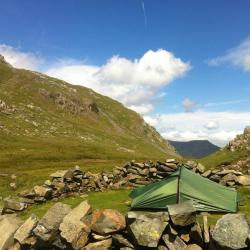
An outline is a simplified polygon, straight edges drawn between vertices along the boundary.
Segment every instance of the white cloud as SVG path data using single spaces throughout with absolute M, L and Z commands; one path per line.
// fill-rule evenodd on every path
M 238 46 L 226 52 L 225 55 L 217 57 L 218 58 L 211 59 L 207 61 L 209 65 L 214 66 L 218 66 L 225 63 L 229 63 L 233 65 L 241 68 L 245 71 L 250 71 L 250 37 L 245 40 Z
M 250 102 L 250 99 L 239 99 L 237 100 L 232 100 L 220 102 L 211 102 L 204 105 L 204 107 L 212 107 L 223 106 L 235 104 L 239 104 L 247 102 Z
M 210 121 L 204 125 L 205 128 L 209 130 L 213 130 L 219 128 L 219 123 L 215 121 Z
M 142 114 L 142 115 L 150 113 L 153 109 L 153 105 L 151 104 L 146 104 L 142 105 L 132 105 L 127 108 L 129 108 L 137 112 L 138 113 Z
M 182 105 L 185 111 L 186 112 L 190 112 L 194 111 L 197 107 L 197 106 L 196 102 L 193 101 L 188 98 L 186 98 L 182 101 Z
M 39 70 L 43 64 L 45 62 L 44 61 L 38 54 L 32 53 L 22 52 L 18 49 L 4 44 L 0 44 L 0 54 L 4 56 L 7 62 L 11 64 L 13 66 L 17 68 L 22 68 L 32 70 Z
M 128 107 L 142 114 L 150 113 L 154 108 L 153 104 L 155 99 L 164 97 L 165 93 L 159 93 L 161 87 L 168 85 L 175 79 L 184 75 L 191 67 L 189 62 L 184 62 L 179 58 L 175 57 L 171 52 L 161 49 L 154 51 L 150 50 L 145 53 L 141 58 L 132 60 L 118 56 L 113 56 L 104 64 L 100 66 L 96 65 L 90 65 L 84 62 L 68 59 L 62 59 L 51 62 L 45 60 L 37 54 L 23 52 L 16 48 L 2 44 L 0 47 L 0 54 L 4 55 L 7 61 L 15 67 L 41 71 L 49 75 L 66 81 L 70 83 L 88 87 L 104 95 L 106 95 L 121 102 Z M 46 64 L 47 66 L 46 70 L 43 69 Z
M 166 138 L 171 140 L 184 141 L 192 140 L 197 139 L 207 139 L 216 144 L 221 146 L 226 144 L 230 140 L 234 138 L 237 134 L 241 133 L 246 126 L 250 124 L 250 112 L 212 112 L 199 111 L 191 113 L 182 113 L 166 114 L 150 116 L 146 116 L 144 117 L 147 122 L 155 126 L 162 135 Z
M 177 58 L 171 53 L 162 49 L 155 51 L 149 50 L 139 59 L 131 60 L 118 56 L 114 56 L 101 66 L 96 66 L 77 63 L 79 64 L 61 65 L 55 66 L 46 71 L 47 74 L 67 81 L 73 84 L 79 84 L 91 88 L 100 93 L 108 96 L 121 102 L 128 107 L 142 114 L 148 113 L 153 110 L 153 99 L 163 97 L 164 95 L 157 96 L 157 94 L 160 88 L 169 84 L 175 79 L 182 76 L 191 69 L 190 63 L 184 63 L 181 59 Z

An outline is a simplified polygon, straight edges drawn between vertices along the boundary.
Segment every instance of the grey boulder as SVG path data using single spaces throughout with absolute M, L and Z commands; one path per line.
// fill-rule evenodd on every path
M 39 222 L 35 229 L 33 231 L 36 236 L 41 240 L 45 242 L 49 242 L 53 240 L 54 240 L 55 237 L 60 225 L 63 220 L 63 219 L 71 210 L 70 206 L 59 202 L 54 205 L 54 206 L 50 208 Z
M 1 250 L 5 250 L 9 248 L 14 242 L 14 235 L 16 231 L 22 222 L 21 220 L 14 215 L 4 215 L 0 216 L 0 248 Z
M 75 208 L 65 216 L 62 223 L 61 223 L 59 228 L 61 232 L 61 236 L 69 243 L 72 245 L 73 249 L 79 249 L 85 246 L 88 240 L 88 236 L 90 232 L 90 226 L 85 223 L 84 222 L 84 217 L 88 216 L 91 211 L 91 207 L 87 201 L 83 201 L 82 203 Z
M 14 237 L 20 244 L 25 244 L 27 239 L 32 235 L 32 232 L 33 230 L 36 226 L 38 222 L 38 218 L 34 215 L 31 215 L 18 229 L 15 234 Z
M 175 236 L 166 234 L 162 236 L 162 238 L 164 242 L 168 248 L 170 250 L 183 250 L 185 249 L 187 245 L 178 237 L 180 236 Z
M 136 242 L 139 246 L 150 247 L 157 247 L 157 246 L 162 234 L 169 222 L 169 217 L 167 212 L 156 212 L 152 213 L 148 212 L 128 212 L 128 216 L 127 214 L 128 219 L 132 220 L 132 222 L 129 226 L 129 228 Z
M 244 215 L 240 214 L 227 214 L 221 217 L 217 222 L 215 227 L 212 233 L 212 238 L 214 241 L 219 247 L 228 249 L 233 250 L 239 249 L 247 247 L 246 241 L 247 241 L 249 233 L 249 227 L 248 222 Z
M 196 222 L 196 211 L 193 205 L 193 202 L 191 201 L 187 201 L 181 203 L 167 206 L 168 208 L 168 210 L 172 223 L 177 226 L 187 226 L 192 224 Z

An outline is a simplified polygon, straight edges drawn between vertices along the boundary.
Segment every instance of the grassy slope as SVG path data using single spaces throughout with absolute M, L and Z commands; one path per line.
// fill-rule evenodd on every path
M 30 71 L 14 69 L 5 64 L 0 62 L 0 99 L 9 106 L 15 107 L 16 112 L 10 115 L 0 113 L 0 173 L 17 173 L 18 189 L 16 193 L 24 189 L 32 187 L 36 183 L 42 183 L 50 173 L 58 169 L 68 168 L 78 164 L 85 170 L 99 171 L 103 169 L 107 170 L 127 160 L 136 159 L 140 160 L 153 159 L 163 159 L 169 156 L 176 156 L 173 150 L 157 132 L 154 128 L 145 123 L 143 119 L 135 112 L 126 108 L 120 103 L 84 87 L 71 85 L 63 81 Z M 8 186 L 9 179 L 0 177 L 0 196 L 5 196 L 11 193 Z M 61 105 L 59 100 L 54 98 L 58 94 L 62 96 L 65 106 Z M 89 103 L 99 110 L 88 110 Z M 79 111 L 82 106 L 85 110 L 83 112 Z
M 172 155 L 173 151 L 153 128 L 146 124 L 138 114 L 126 108 L 119 103 L 107 97 L 100 95 L 89 89 L 83 87 L 70 85 L 62 81 L 29 71 L 13 69 L 0 62 L 0 100 L 5 101 L 8 105 L 15 106 L 17 111 L 11 115 L 0 114 L 0 123 L 4 125 L 4 129 L 0 129 L 0 167 L 5 168 L 38 166 L 36 167 L 49 166 L 51 163 L 58 162 L 74 163 L 80 160 L 88 158 L 93 159 L 127 159 L 136 158 L 140 159 L 147 158 L 164 158 L 168 153 Z M 51 98 L 46 96 L 59 94 L 69 103 L 73 102 L 73 109 L 84 106 L 86 102 L 94 103 L 100 112 L 88 111 L 80 113 L 73 113 L 70 105 L 63 108 Z
M 198 161 L 205 165 L 207 169 L 212 168 L 213 168 L 222 164 L 226 164 L 227 165 L 236 161 L 248 155 L 249 153 L 248 151 L 244 151 L 246 150 L 232 152 L 226 149 L 224 149 L 222 150 L 217 152 L 201 159 Z

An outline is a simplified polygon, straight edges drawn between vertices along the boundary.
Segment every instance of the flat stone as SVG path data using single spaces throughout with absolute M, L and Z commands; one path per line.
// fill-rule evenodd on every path
M 89 215 L 90 211 L 91 213 L 91 208 L 88 202 L 89 201 L 83 201 L 83 202 L 71 211 L 63 218 L 63 222 L 60 225 L 59 230 L 61 231 L 61 235 L 66 241 L 72 245 L 73 249 L 79 249 L 85 246 L 88 240 L 88 236 L 90 232 L 90 226 L 83 222 L 85 216 Z M 80 239 L 82 240 L 79 240 L 79 235 L 81 235 Z
M 5 210 L 22 211 L 25 210 L 27 208 L 27 204 L 25 203 L 14 200 L 8 198 L 4 200 L 4 205 L 3 209 L 5 213 Z
M 105 234 L 117 232 L 123 230 L 126 226 L 125 217 L 116 210 L 112 209 L 100 209 L 95 211 L 92 215 L 91 227 L 93 231 L 99 234 Z
M 34 215 L 31 215 L 18 229 L 15 234 L 14 237 L 20 244 L 25 244 L 25 242 L 32 234 L 33 229 L 35 228 L 38 222 L 38 218 Z
M 173 159 L 168 159 L 167 158 L 166 163 L 175 163 L 176 161 L 176 160 L 172 158 Z
M 192 245 L 188 245 L 185 249 L 186 250 L 202 250 L 202 249 L 199 245 L 195 244 L 190 244 Z
M 177 226 L 187 226 L 192 224 L 196 222 L 196 211 L 193 205 L 193 202 L 191 201 L 186 201 L 181 203 L 167 206 L 170 217 L 173 224 Z
M 169 221 L 169 216 L 168 212 L 157 212 L 139 211 L 129 211 L 127 214 L 127 218 L 130 219 L 137 219 L 146 221 L 150 221 L 154 219 L 155 218 L 157 218 L 163 221 Z
M 218 175 L 225 175 L 230 174 L 228 173 L 234 174 L 238 176 L 244 175 L 240 172 L 232 169 L 225 169 L 216 173 Z
M 187 245 L 177 236 L 167 235 L 169 234 L 164 234 L 162 237 L 162 238 L 164 242 L 168 248 L 170 250 L 183 250 L 185 249 Z
M 157 173 L 157 169 L 155 167 L 151 167 L 150 169 L 149 167 L 149 172 L 152 173 Z
M 201 173 L 201 174 L 205 172 L 206 169 L 205 166 L 204 166 L 200 163 L 198 163 L 197 167 L 196 167 L 199 173 Z
M 82 249 L 87 250 L 110 250 L 112 243 L 112 239 L 107 239 L 105 240 L 92 243 L 90 243 Z
M 212 172 L 211 170 L 208 170 L 206 171 L 201 175 L 206 178 L 210 176 Z
M 186 162 L 186 165 L 190 166 L 191 168 L 195 168 L 197 166 L 197 162 L 190 160 Z
M 134 166 L 142 169 L 146 167 L 145 166 L 143 163 L 133 163 Z
M 242 176 L 238 176 L 237 178 L 237 182 L 241 185 L 246 186 L 250 186 L 250 175 L 246 175 Z
M 234 174 L 232 173 L 230 173 L 226 175 L 221 178 L 221 180 L 226 182 L 231 181 L 237 182 L 239 177 L 238 177 Z M 250 179 L 249 180 L 250 182 Z
M 211 180 L 215 182 L 219 182 L 220 180 L 220 176 L 216 174 L 212 175 L 208 178 Z
M 40 197 L 44 197 L 45 199 L 50 198 L 52 193 L 52 189 L 47 187 L 41 186 L 37 186 L 39 185 L 35 186 L 34 186 L 33 190 L 34 190 L 35 195 Z
M 241 214 L 227 214 L 221 217 L 217 222 L 215 227 L 212 233 L 212 237 L 213 239 L 219 247 L 235 250 L 247 247 L 246 241 L 247 241 L 249 234 L 249 227 L 247 219 Z
M 4 215 L 0 216 L 0 249 L 3 250 L 7 249 L 13 245 L 14 241 L 14 235 L 19 226 L 22 224 L 22 221 L 14 215 Z
M 67 179 L 71 180 L 73 177 L 73 172 L 70 170 L 61 170 L 57 171 L 51 174 L 50 177 L 53 178 L 59 178 L 59 179 L 61 178 L 62 180 Z
M 208 222 L 207 215 L 203 215 L 203 231 L 204 243 L 208 244 L 210 241 L 210 235 L 208 226 Z
M 35 229 L 33 231 L 34 233 L 40 240 L 48 242 L 54 240 L 56 234 L 63 219 L 71 210 L 70 206 L 59 202 L 53 206 L 49 209 L 39 222 Z
M 133 221 L 129 226 L 130 231 L 131 231 L 133 236 L 136 240 L 136 241 L 139 246 L 148 247 L 157 247 L 158 244 L 162 234 L 168 224 L 169 218 L 169 217 L 166 212 L 155 212 L 157 213 L 149 212 L 145 213 L 141 212 L 128 212 L 128 216 L 127 217 Z
M 131 248 L 133 249 L 134 247 L 127 238 L 126 239 L 123 235 L 119 234 L 115 234 L 111 236 L 113 237 L 112 238 L 114 242 L 116 242 L 117 245 Z
M 102 235 L 96 234 L 92 232 L 91 235 L 94 239 L 99 241 L 102 240 L 108 239 L 111 238 L 111 235 Z

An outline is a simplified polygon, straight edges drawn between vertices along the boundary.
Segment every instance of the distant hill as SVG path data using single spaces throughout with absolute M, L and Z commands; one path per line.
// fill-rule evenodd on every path
M 154 128 L 147 124 L 139 114 L 125 107 L 120 103 L 108 97 L 99 94 L 88 88 L 72 85 L 64 81 L 56 79 L 40 73 L 15 68 L 6 62 L 3 56 L 0 57 L 0 167 L 29 166 L 35 164 L 41 166 L 49 166 L 53 163 L 60 165 L 64 162 L 68 164 L 75 163 L 84 159 L 152 159 L 165 158 L 169 155 L 176 156 L 175 150 Z
M 213 144 L 207 140 L 194 140 L 185 142 L 175 141 L 170 141 L 169 139 L 169 143 L 173 146 L 174 146 L 178 153 L 185 157 L 200 158 L 207 156 L 219 150 L 221 148 Z

